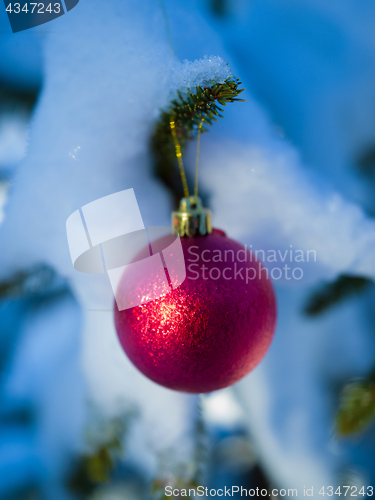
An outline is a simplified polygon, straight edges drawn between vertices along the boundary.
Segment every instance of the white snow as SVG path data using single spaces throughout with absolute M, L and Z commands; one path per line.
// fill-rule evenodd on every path
M 176 62 L 173 68 L 171 86 L 172 92 L 175 88 L 183 91 L 188 88 L 194 90 L 195 87 L 200 86 L 210 86 L 217 83 L 224 83 L 225 79 L 233 78 L 233 75 L 227 62 L 224 61 L 220 56 L 214 55 L 209 56 L 205 55 L 204 57 L 193 61 L 185 60 L 181 63 Z

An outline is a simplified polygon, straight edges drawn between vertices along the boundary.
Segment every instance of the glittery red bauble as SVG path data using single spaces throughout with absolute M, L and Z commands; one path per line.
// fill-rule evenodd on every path
M 156 300 L 120 312 L 115 303 L 115 321 L 118 337 L 125 352 L 136 367 L 145 375 L 157 383 L 168 388 L 189 393 L 203 393 L 227 387 L 248 374 L 261 360 L 268 349 L 274 333 L 276 317 L 276 304 L 274 290 L 267 272 L 250 252 L 237 242 L 226 237 L 222 231 L 215 230 L 211 235 L 181 238 L 187 272 L 186 280 L 176 289 Z M 146 276 L 132 276 L 138 280 L 147 284 Z M 121 293 L 121 282 L 117 293 Z M 128 279 L 125 272 L 123 279 Z

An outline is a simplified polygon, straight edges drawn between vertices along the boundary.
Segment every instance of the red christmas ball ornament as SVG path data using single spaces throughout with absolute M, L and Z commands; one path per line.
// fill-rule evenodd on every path
M 134 365 L 146 376 L 155 382 L 170 389 L 191 393 L 204 393 L 224 388 L 238 381 L 252 370 L 261 360 L 269 348 L 274 332 L 276 320 L 276 301 L 272 283 L 267 271 L 248 249 L 239 243 L 227 237 L 223 231 L 210 229 L 210 213 L 202 208 L 199 197 L 190 197 L 181 200 L 180 211 L 173 214 L 173 225 L 180 233 L 186 268 L 186 278 L 180 286 L 159 298 L 141 305 L 120 311 L 115 304 L 115 323 L 119 340 L 125 352 Z M 131 275 L 125 271 L 116 294 L 126 293 L 124 283 L 134 279 L 138 284 L 138 293 L 148 292 L 150 276 L 138 271 Z

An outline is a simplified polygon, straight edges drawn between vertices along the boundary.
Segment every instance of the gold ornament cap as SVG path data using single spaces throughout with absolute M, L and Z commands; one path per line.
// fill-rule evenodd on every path
M 179 209 L 180 210 L 172 212 L 172 228 L 177 231 L 180 237 L 186 236 L 189 237 L 209 234 L 212 232 L 211 217 L 211 212 L 203 207 L 201 199 L 197 196 L 191 196 L 181 199 Z

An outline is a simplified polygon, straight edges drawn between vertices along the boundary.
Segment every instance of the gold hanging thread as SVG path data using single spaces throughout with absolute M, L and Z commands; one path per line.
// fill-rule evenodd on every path
M 198 170 L 199 164 L 200 144 L 201 135 L 204 119 L 204 117 L 203 117 L 199 126 L 198 132 L 197 145 L 196 159 L 195 172 L 195 179 L 194 196 L 198 197 Z
M 164 20 L 168 42 L 169 48 L 172 55 L 176 55 L 175 54 L 172 43 L 170 29 L 167 15 L 163 1 L 164 0 L 159 0 L 159 4 L 161 9 Z
M 171 132 L 173 137 L 175 148 L 176 155 L 178 162 L 183 186 L 184 194 L 185 197 L 189 197 L 189 191 L 186 177 L 183 163 L 182 158 L 181 146 L 180 146 L 177 135 L 175 127 L 175 122 L 171 119 L 170 124 Z

